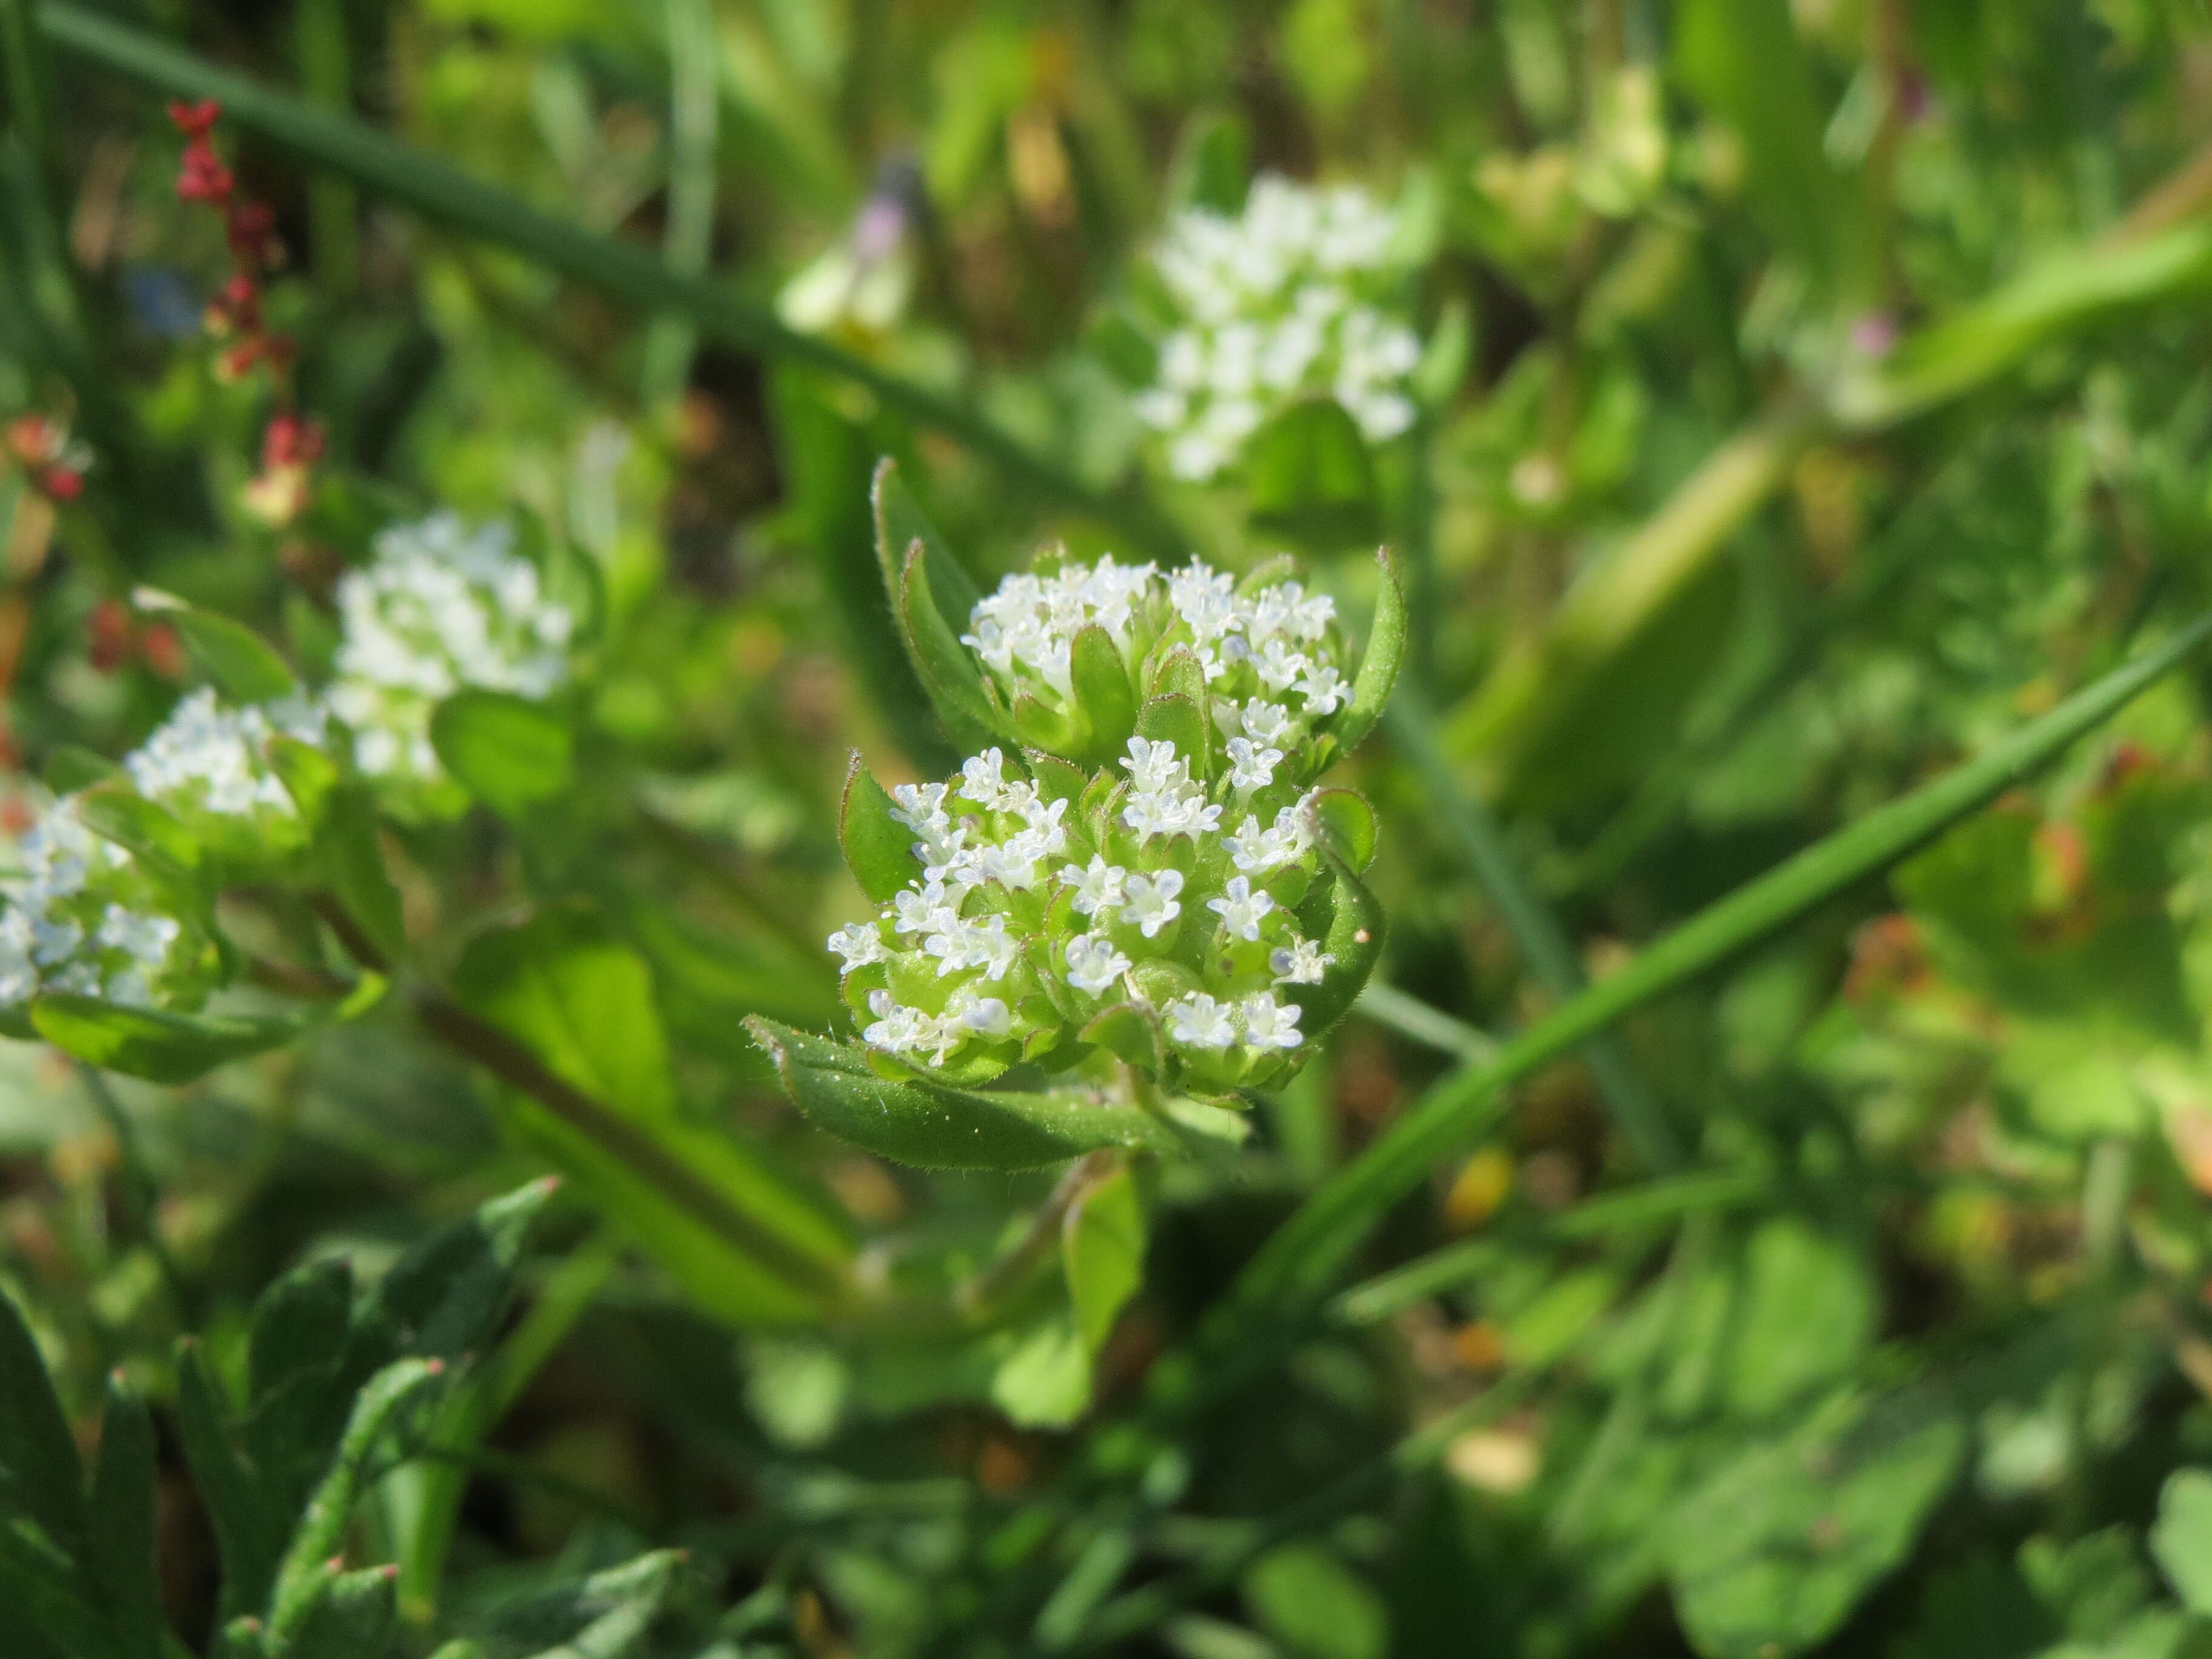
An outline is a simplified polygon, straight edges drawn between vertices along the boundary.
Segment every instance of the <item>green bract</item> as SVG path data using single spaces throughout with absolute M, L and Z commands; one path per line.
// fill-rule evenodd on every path
M 1313 787 L 1318 773 L 1370 725 L 1395 670 L 1402 605 L 1387 564 L 1374 647 L 1353 681 L 1330 601 L 1271 567 L 1238 582 L 1196 562 L 1179 569 L 1048 560 L 974 603 L 961 641 L 987 722 L 1024 741 L 988 746 L 945 781 L 901 785 L 887 794 L 855 763 L 842 818 L 847 860 L 880 912 L 829 940 L 844 963 L 844 990 L 878 1074 L 975 1085 L 1024 1061 L 1112 1094 L 1141 1084 L 1217 1100 L 1286 1079 L 1358 992 L 1379 948 L 1380 915 L 1355 874 L 1374 848 L 1372 815 L 1357 795 Z M 951 631 L 930 603 L 917 619 L 910 558 L 908 619 L 912 635 Z

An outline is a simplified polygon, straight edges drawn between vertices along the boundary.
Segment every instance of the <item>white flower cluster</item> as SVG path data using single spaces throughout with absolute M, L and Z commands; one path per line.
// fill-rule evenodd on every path
M 1163 575 L 1154 563 L 1127 567 L 1105 556 L 1091 566 L 1074 561 L 1050 573 L 1012 574 L 972 609 L 969 632 L 961 636 L 994 677 L 1010 706 L 1031 698 L 1048 708 L 1079 714 L 1083 701 L 1073 680 L 1075 638 L 1087 627 L 1103 629 L 1133 684 L 1143 666 L 1179 644 L 1190 647 L 1206 679 L 1213 723 L 1224 738 L 1240 792 L 1266 787 L 1284 759 L 1348 702 L 1352 687 L 1342 674 L 1333 599 L 1288 580 L 1240 592 L 1233 577 L 1197 561 Z M 1183 787 L 1158 787 L 1147 774 L 1135 781 L 1177 826 L 1188 797 Z
M 574 617 L 567 606 L 544 594 L 536 566 L 511 550 L 512 531 L 501 522 L 467 531 L 456 515 L 442 512 L 414 525 L 387 528 L 376 537 L 374 562 L 343 579 L 336 592 L 343 634 L 327 706 L 353 730 L 355 763 L 370 776 L 434 783 L 444 777 L 428 736 L 430 714 L 439 701 L 466 687 L 544 699 L 566 682 Z
M 204 988 L 199 970 L 204 940 L 173 914 L 174 908 L 121 848 L 91 831 L 66 799 L 48 807 L 15 845 L 15 871 L 0 884 L 7 905 L 0 912 L 0 1008 L 13 1007 L 42 991 L 82 994 L 139 1007 L 193 1000 Z
M 1386 307 L 1398 223 L 1392 213 L 1355 186 L 1315 189 L 1267 174 L 1253 183 L 1243 214 L 1234 219 L 1200 208 L 1176 215 L 1154 256 L 1155 269 L 1180 315 L 1159 347 L 1156 382 L 1135 400 L 1138 416 L 1165 438 L 1169 468 L 1176 477 L 1204 482 L 1232 465 L 1253 433 L 1302 393 L 1334 396 L 1372 442 L 1391 439 L 1411 425 L 1416 410 L 1404 387 L 1421 356 L 1419 338 Z
M 988 1076 L 1016 1060 L 1080 1049 L 1083 1030 L 1106 1011 L 1127 1004 L 1157 1024 L 1181 1085 L 1219 1091 L 1273 1073 L 1303 1042 L 1300 1007 L 1282 988 L 1319 983 L 1334 958 L 1298 932 L 1293 915 L 1316 872 L 1308 796 L 1283 799 L 1267 817 L 1246 809 L 1235 835 L 1219 833 L 1225 813 L 1256 805 L 1255 786 L 1224 772 L 1208 791 L 1170 741 L 1133 736 L 1112 787 L 1086 787 L 1080 801 L 1047 793 L 1043 780 L 1009 775 L 1009 760 L 998 748 L 969 760 L 956 780 L 896 788 L 894 817 L 916 836 L 911 852 L 920 872 L 872 923 L 855 923 L 830 936 L 866 1043 L 886 1053 L 972 1077 Z
M 327 720 L 322 708 L 299 693 L 259 707 L 226 708 L 210 689 L 201 688 L 179 701 L 169 716 L 123 764 L 138 793 L 169 811 L 221 851 L 248 856 L 296 848 L 307 835 L 298 806 L 270 760 L 270 739 L 280 734 L 319 748 L 325 741 Z

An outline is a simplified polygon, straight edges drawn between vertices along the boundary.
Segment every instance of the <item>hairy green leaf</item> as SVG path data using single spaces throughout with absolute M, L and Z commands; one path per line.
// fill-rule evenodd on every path
M 756 1018 L 746 1024 L 775 1065 L 793 1102 L 819 1127 L 886 1158 L 921 1167 L 1012 1170 L 1042 1167 L 1102 1146 L 1170 1148 L 1175 1139 L 1154 1119 L 1135 1109 L 1079 1096 L 962 1091 L 922 1079 L 892 1083 L 874 1074 L 860 1050 Z

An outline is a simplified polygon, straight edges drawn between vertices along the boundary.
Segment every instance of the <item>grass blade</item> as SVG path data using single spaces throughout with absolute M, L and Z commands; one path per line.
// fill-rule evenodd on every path
M 1569 939 L 1549 908 L 1523 879 L 1496 821 L 1480 799 L 1462 791 L 1438 744 L 1430 713 L 1416 689 L 1407 687 L 1386 715 L 1395 743 L 1427 788 L 1432 812 L 1469 872 L 1475 876 L 1505 922 L 1530 969 L 1552 996 L 1565 1000 L 1582 993 L 1586 982 Z M 1583 1055 L 1610 1115 L 1646 1167 L 1662 1171 L 1680 1169 L 1685 1160 L 1676 1135 L 1617 1036 L 1601 1031 L 1583 1044 Z
M 1891 865 L 2044 765 L 2195 651 L 2212 632 L 2212 615 L 2207 613 L 2152 652 L 2121 666 L 1963 766 L 1839 830 L 1722 899 L 1510 1042 L 1492 1065 L 1465 1066 L 1442 1080 L 1363 1156 L 1311 1196 L 1248 1266 L 1235 1294 L 1243 1313 L 1221 1323 L 1237 1331 L 1280 1303 L 1302 1301 L 1318 1292 L 1384 1211 L 1419 1183 L 1435 1165 L 1503 1115 L 1504 1088 L 1580 1044 L 1633 1010 L 1741 951 L 1856 882 Z

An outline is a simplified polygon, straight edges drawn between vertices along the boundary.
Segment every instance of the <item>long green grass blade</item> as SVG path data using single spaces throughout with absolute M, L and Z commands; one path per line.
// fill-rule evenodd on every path
M 1395 743 L 1426 787 L 1431 810 L 1454 849 L 1488 895 L 1539 982 L 1556 999 L 1569 1000 L 1583 992 L 1586 981 L 1569 939 L 1551 908 L 1523 878 L 1500 827 L 1480 799 L 1462 789 L 1439 745 L 1431 715 L 1418 688 L 1406 687 L 1385 715 Z M 1616 1036 L 1601 1031 L 1584 1043 L 1582 1054 L 1609 1114 L 1644 1166 L 1659 1171 L 1680 1169 L 1684 1158 L 1674 1131 Z
M 863 387 L 908 418 L 952 437 L 1038 495 L 1115 526 L 1148 550 L 1173 554 L 1182 544 L 1170 526 L 1135 498 L 1101 493 L 1051 459 L 1036 454 L 979 414 L 816 337 L 788 328 L 768 309 L 702 277 L 683 275 L 651 251 L 562 222 L 366 125 L 204 60 L 134 27 L 75 6 L 49 3 L 37 10 L 40 29 L 59 49 L 177 97 L 218 100 L 227 117 L 310 162 L 465 234 L 502 245 L 566 277 L 601 289 L 649 313 L 686 318 L 702 335 L 774 359 L 805 363 Z
M 1249 1263 L 1236 1291 L 1243 1316 L 1223 1322 L 1241 1330 L 1247 1317 L 1308 1299 L 1322 1289 L 1377 1219 L 1445 1158 L 1489 1127 L 1504 1110 L 1504 1088 L 1583 1042 L 1634 1009 L 1725 960 L 1856 882 L 1893 863 L 2036 770 L 2184 659 L 2212 634 L 2212 615 L 2208 613 L 2160 646 L 2107 675 L 1965 765 L 1835 833 L 1718 902 L 1511 1041 L 1492 1065 L 1463 1066 L 1438 1083 L 1385 1136 L 1309 1200 Z

